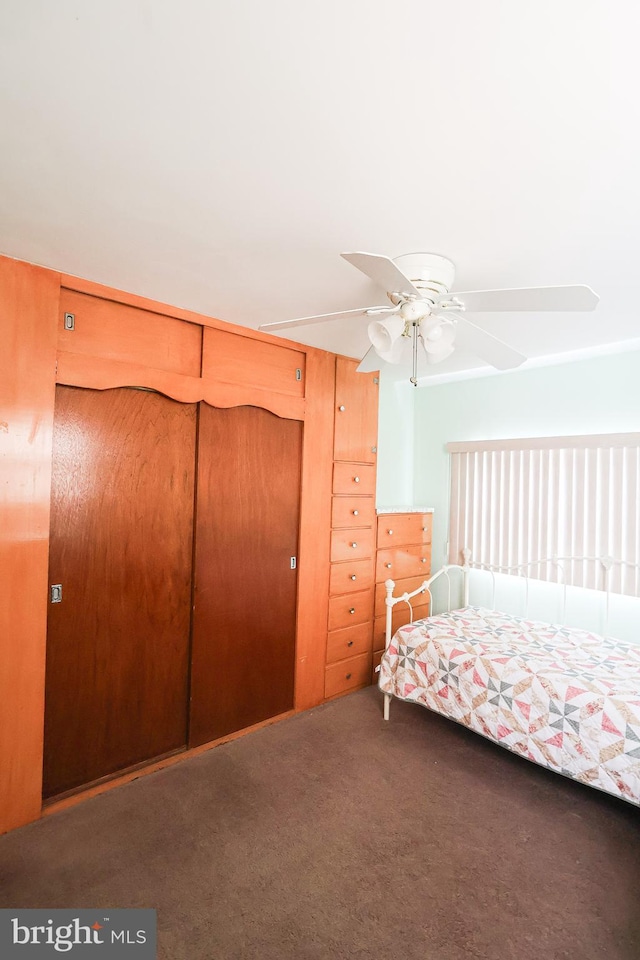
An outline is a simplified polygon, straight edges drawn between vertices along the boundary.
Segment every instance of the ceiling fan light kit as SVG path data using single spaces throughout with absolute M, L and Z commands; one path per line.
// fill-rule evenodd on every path
M 582 285 L 489 290 L 450 293 L 455 277 L 455 265 L 447 257 L 431 253 L 411 253 L 392 259 L 383 255 L 355 252 L 340 255 L 385 290 L 391 306 L 366 307 L 342 312 L 264 324 L 259 329 L 281 330 L 331 319 L 358 317 L 381 317 L 370 321 L 367 332 L 372 346 L 357 369 L 364 372 L 379 368 L 376 357 L 386 363 L 398 364 L 407 361 L 407 345 L 411 342 L 412 383 L 417 386 L 418 344 L 422 345 L 429 363 L 441 362 L 452 354 L 459 336 L 461 345 L 498 369 L 505 370 L 515 368 L 525 361 L 526 357 L 463 315 L 470 312 L 544 312 L 589 311 L 595 309 L 599 298 L 590 287 Z
M 441 362 L 453 353 L 455 345 L 455 321 L 447 320 L 439 322 L 437 320 L 432 326 L 422 330 L 422 342 L 424 350 L 427 356 L 427 360 L 430 364 Z
M 385 319 L 376 319 L 371 321 L 368 326 L 368 333 L 369 339 L 377 355 L 386 362 L 392 364 L 401 362 L 403 343 L 402 338 L 406 336 L 406 322 L 399 316 L 390 316 Z

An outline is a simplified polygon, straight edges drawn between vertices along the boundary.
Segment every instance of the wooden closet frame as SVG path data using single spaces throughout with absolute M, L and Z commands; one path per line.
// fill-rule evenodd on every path
M 61 288 L 72 290 L 243 336 L 250 352 L 252 343 L 268 343 L 291 348 L 306 354 L 305 397 L 289 397 L 245 383 L 214 381 L 157 371 L 149 382 L 149 368 L 139 367 L 135 385 L 152 387 L 182 402 L 206 401 L 221 408 L 249 404 L 304 422 L 302 464 L 294 712 L 308 709 L 324 701 L 326 629 L 328 609 L 335 368 L 335 355 L 24 262 L 0 256 L 0 452 L 4 475 L 0 484 L 0 573 L 3 597 L 0 616 L 0 833 L 36 820 L 43 814 L 213 746 L 216 741 L 132 772 L 42 809 L 42 777 L 45 661 L 48 600 L 49 527 L 53 420 L 56 383 L 100 389 L 121 385 L 116 364 L 103 358 L 57 354 Z

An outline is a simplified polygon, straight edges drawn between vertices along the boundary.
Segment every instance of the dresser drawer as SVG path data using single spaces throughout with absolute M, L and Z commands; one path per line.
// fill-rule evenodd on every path
M 431 543 L 432 535 L 432 514 L 388 514 L 377 516 L 377 526 L 378 548 L 385 548 L 400 544 Z
M 420 587 L 425 580 L 430 576 L 426 572 L 424 576 L 405 578 L 397 580 L 394 578 L 395 585 L 393 593 L 396 597 L 404 593 L 410 593 Z M 384 582 L 376 583 L 375 592 L 374 614 L 376 617 L 385 615 L 386 611 L 386 590 Z M 411 603 L 414 610 L 429 605 L 429 594 L 426 592 L 412 598 Z
M 325 697 L 327 698 L 352 691 L 370 683 L 372 658 L 371 652 L 327 666 L 325 674 Z
M 371 621 L 373 617 L 373 589 L 341 596 L 331 597 L 329 601 L 329 607 L 328 630 L 335 630 Z
M 375 534 L 373 528 L 359 528 L 350 530 L 341 529 L 332 531 L 331 538 L 331 554 L 330 558 L 332 562 L 345 561 L 352 558 L 359 559 L 367 557 L 373 557 L 375 550 Z
M 370 652 L 372 645 L 372 635 L 373 625 L 371 621 L 366 623 L 354 625 L 347 628 L 330 631 L 328 635 L 326 662 L 330 664 L 361 654 Z
M 422 575 L 425 579 L 429 577 L 431 564 L 431 544 L 400 546 L 389 549 L 378 550 L 376 565 L 376 582 L 383 581 L 390 578 L 394 580 L 402 578 Z
M 333 479 L 333 494 L 346 494 L 364 496 L 371 496 L 375 495 L 376 468 L 374 464 L 367 464 L 343 462 L 334 462 Z
M 330 596 L 334 596 L 372 588 L 374 583 L 374 562 L 371 558 L 363 560 L 356 560 L 331 564 L 330 575 Z
M 370 526 L 375 527 L 375 502 L 374 497 L 334 496 L 332 502 L 332 528 Z

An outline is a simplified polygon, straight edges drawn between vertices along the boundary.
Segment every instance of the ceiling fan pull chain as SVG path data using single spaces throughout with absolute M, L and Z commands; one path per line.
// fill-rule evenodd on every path
M 413 327 L 412 362 L 412 375 L 409 381 L 415 386 L 417 386 L 417 369 L 418 357 L 417 353 L 418 341 L 418 330 L 417 323 L 413 322 Z

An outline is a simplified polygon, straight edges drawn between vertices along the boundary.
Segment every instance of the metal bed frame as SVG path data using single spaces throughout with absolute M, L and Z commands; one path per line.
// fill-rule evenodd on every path
M 529 568 L 545 564 L 556 565 L 562 580 L 557 584 L 562 590 L 562 621 L 566 618 L 567 585 L 565 580 L 563 564 L 582 561 L 597 562 L 602 566 L 603 586 L 600 592 L 605 593 L 605 624 L 604 635 L 607 636 L 609 617 L 609 601 L 610 597 L 609 574 L 613 566 L 622 565 L 638 570 L 640 565 L 606 556 L 600 557 L 587 556 L 575 557 L 547 557 L 511 566 L 501 566 L 472 561 L 470 551 L 463 549 L 464 564 L 446 564 L 412 592 L 406 592 L 397 597 L 392 596 L 396 583 L 390 579 L 385 581 L 386 595 L 385 599 L 386 611 L 385 650 L 387 650 L 393 635 L 392 618 L 393 607 L 398 603 L 404 602 L 408 605 L 410 613 L 409 623 L 413 622 L 412 598 L 427 593 L 430 601 L 429 610 L 433 608 L 433 596 L 430 586 L 444 576 L 446 583 L 447 611 L 451 609 L 451 598 L 452 582 L 450 574 L 453 570 L 462 577 L 462 586 L 463 606 L 469 606 L 469 573 L 474 569 L 490 572 L 492 579 L 492 608 L 495 604 L 496 574 L 514 575 L 525 580 L 525 617 L 527 616 L 529 597 L 529 582 L 532 578 L 526 572 Z M 390 695 L 384 694 L 384 719 L 389 721 Z

